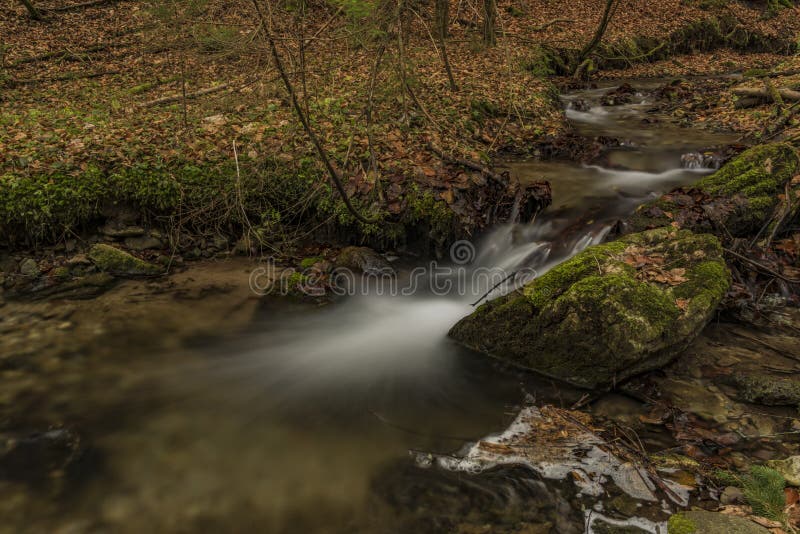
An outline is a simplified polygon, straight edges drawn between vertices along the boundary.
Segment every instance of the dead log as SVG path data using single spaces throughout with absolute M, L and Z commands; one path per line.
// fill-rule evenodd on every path
M 800 92 L 785 88 L 776 89 L 774 93 L 766 88 L 739 88 L 733 90 L 733 94 L 741 98 L 737 103 L 737 107 L 741 108 L 746 107 L 753 107 L 761 104 L 775 102 L 774 97 L 776 95 L 780 97 L 784 102 L 796 102 L 800 101 Z
M 137 106 L 144 108 L 173 103 L 186 99 L 191 99 L 210 94 L 225 90 L 231 87 L 232 83 L 224 83 L 219 85 L 206 88 L 190 93 L 172 96 L 164 97 L 142 103 Z

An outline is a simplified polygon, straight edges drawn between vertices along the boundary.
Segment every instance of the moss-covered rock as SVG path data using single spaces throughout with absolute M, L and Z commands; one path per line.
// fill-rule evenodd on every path
M 107 244 L 95 244 L 90 250 L 88 256 L 98 269 L 104 272 L 125 276 L 150 276 L 162 274 L 163 270 L 160 266 L 149 263 L 134 256 L 122 250 Z
M 393 273 L 394 271 L 390 264 L 379 254 L 373 250 L 367 247 L 350 246 L 342 249 L 336 259 L 336 267 L 341 268 L 348 269 L 354 272 L 377 273 Z
M 471 348 L 583 387 L 608 389 L 618 381 L 642 372 L 663 366 L 688 345 L 706 324 L 730 285 L 730 276 L 723 259 L 721 246 L 714 236 L 663 228 L 624 237 L 619 240 L 592 247 L 554 268 L 518 291 L 487 303 L 452 328 L 450 335 L 459 342 Z
M 684 512 L 671 516 L 668 522 L 668 534 L 766 534 L 770 531 L 756 523 L 745 518 L 713 512 L 700 510 Z
M 716 233 L 729 233 L 735 236 L 751 234 L 760 229 L 771 215 L 779 199 L 779 195 L 784 194 L 786 185 L 800 170 L 800 160 L 793 146 L 783 143 L 773 143 L 754 147 L 744 152 L 729 162 L 716 172 L 704 178 L 692 189 L 676 189 L 656 200 L 640 207 L 637 211 L 624 225 L 627 231 L 636 232 L 677 223 L 681 227 L 701 231 L 712 231 Z
M 784 478 L 787 483 L 793 486 L 800 486 L 800 456 L 792 456 L 785 459 L 779 460 L 772 460 L 767 462 L 767 466 L 775 470 Z
M 753 403 L 774 406 L 800 406 L 800 381 L 776 378 L 772 376 L 739 373 L 732 376 L 733 382 L 737 389 L 738 395 L 742 400 Z

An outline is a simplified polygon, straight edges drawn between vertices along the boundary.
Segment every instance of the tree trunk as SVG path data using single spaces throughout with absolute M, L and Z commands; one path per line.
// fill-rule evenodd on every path
M 485 45 L 490 47 L 496 45 L 496 27 L 495 29 L 497 14 L 496 0 L 484 0 L 483 5 L 484 9 L 483 32 L 483 41 Z
M 44 19 L 39 11 L 34 5 L 31 0 L 21 0 L 23 4 L 26 8 L 31 18 L 38 21 Z
M 578 72 L 582 67 L 584 63 L 594 49 L 599 45 L 616 10 L 618 4 L 617 0 L 606 0 L 606 4 L 602 18 L 593 37 L 584 47 L 580 52 L 575 64 L 575 72 Z
M 436 34 L 442 58 L 449 82 L 451 91 L 457 91 L 458 87 L 455 81 L 454 77 L 447 53 L 446 40 L 448 35 L 449 15 L 449 0 L 436 0 L 435 5 L 435 20 Z
M 442 38 L 448 38 L 449 13 L 449 0 L 435 0 L 435 20 L 436 34 Z

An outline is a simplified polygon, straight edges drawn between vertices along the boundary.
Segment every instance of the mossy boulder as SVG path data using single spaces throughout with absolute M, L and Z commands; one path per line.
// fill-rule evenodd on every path
M 746 518 L 714 512 L 698 510 L 679 513 L 671 516 L 668 522 L 668 534 L 769 534 L 769 530 Z
M 637 232 L 652 228 L 673 225 L 698 231 L 713 232 L 719 235 L 729 233 L 735 237 L 751 234 L 759 230 L 772 214 L 787 185 L 800 170 L 800 160 L 796 151 L 790 144 L 774 143 L 754 147 L 737 156 L 716 172 L 702 179 L 692 189 L 678 188 L 649 203 L 643 205 L 623 225 L 625 232 Z M 800 186 L 792 184 L 793 188 L 800 190 Z
M 773 376 L 756 374 L 737 373 L 733 375 L 732 380 L 737 390 L 738 397 L 742 400 L 753 403 L 774 406 L 800 406 L 800 381 L 790 379 L 778 378 Z
M 160 266 L 149 263 L 113 246 L 105 244 L 95 244 L 90 250 L 88 254 L 89 258 L 99 270 L 108 273 L 124 276 L 150 276 L 162 274 L 164 270 Z
M 384 257 L 368 247 L 349 246 L 342 249 L 336 259 L 336 266 L 341 269 L 348 269 L 354 272 L 375 273 L 391 274 L 394 270 Z
M 800 456 L 792 456 L 785 459 L 779 460 L 772 460 L 767 462 L 767 466 L 778 472 L 790 486 L 800 486 Z
M 706 324 L 730 285 L 730 275 L 723 260 L 721 245 L 714 236 L 669 228 L 662 228 L 627 236 L 615 241 L 591 247 L 532 281 L 520 290 L 486 303 L 451 329 L 450 336 L 467 347 L 582 387 L 609 390 L 616 382 L 642 372 L 662 367 L 687 346 Z

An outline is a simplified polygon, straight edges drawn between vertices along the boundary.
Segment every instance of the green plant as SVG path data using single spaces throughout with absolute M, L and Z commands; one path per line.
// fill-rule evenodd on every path
M 754 514 L 778 521 L 784 520 L 785 497 L 784 493 L 785 481 L 782 475 L 773 469 L 763 466 L 752 466 L 749 475 L 743 479 L 742 489 L 747 501 L 751 506 Z
M 752 466 L 746 474 L 739 474 L 721 470 L 714 473 L 713 478 L 720 484 L 740 487 L 744 494 L 746 501 L 752 508 L 754 514 L 775 521 L 784 521 L 785 498 L 784 489 L 786 483 L 784 477 L 777 471 L 765 466 Z
M 236 28 L 223 25 L 217 25 L 199 24 L 192 27 L 191 33 L 198 46 L 205 52 L 215 52 L 232 51 L 239 37 L 239 34 Z

